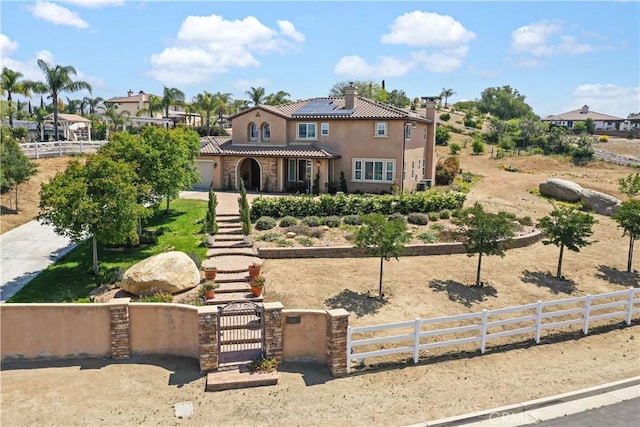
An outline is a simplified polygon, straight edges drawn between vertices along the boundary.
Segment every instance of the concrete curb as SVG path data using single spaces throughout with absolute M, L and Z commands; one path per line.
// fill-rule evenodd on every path
M 528 401 L 520 403 L 481 411 L 468 414 L 415 424 L 407 427 L 440 427 L 457 426 L 489 420 L 497 414 L 505 416 L 565 403 L 589 397 L 607 393 L 625 388 L 636 386 L 640 384 L 640 376 L 636 376 L 628 379 L 617 381 L 557 395 Z

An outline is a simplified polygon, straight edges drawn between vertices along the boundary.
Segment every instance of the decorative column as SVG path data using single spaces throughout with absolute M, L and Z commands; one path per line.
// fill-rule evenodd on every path
M 283 305 L 279 302 L 263 303 L 264 308 L 265 338 L 264 348 L 266 357 L 282 360 L 283 354 L 283 335 L 284 317 L 282 313 Z
M 216 306 L 204 306 L 198 308 L 199 351 L 200 371 L 205 372 L 218 369 L 218 311 Z
M 110 319 L 111 355 L 113 359 L 126 359 L 130 357 L 129 315 L 128 306 L 130 302 L 130 298 L 119 298 L 110 300 Z
M 327 366 L 332 376 L 336 377 L 341 376 L 346 374 L 347 360 L 347 329 L 349 322 L 349 312 L 343 309 L 335 309 L 327 311 Z

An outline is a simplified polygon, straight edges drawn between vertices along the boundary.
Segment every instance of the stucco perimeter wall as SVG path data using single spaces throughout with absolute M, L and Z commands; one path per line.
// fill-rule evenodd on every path
M 286 361 L 312 361 L 321 363 L 325 363 L 327 359 L 327 312 L 323 310 L 285 310 L 282 312 L 284 317 L 283 340 L 283 359 Z
M 109 304 L 1 304 L 0 309 L 0 325 L 1 341 L 0 352 L 1 360 L 24 359 L 89 357 L 108 357 L 111 353 L 110 320 L 111 312 Z
M 350 246 L 339 246 L 335 247 L 273 248 L 258 248 L 258 256 L 265 259 L 306 258 L 344 258 L 363 257 L 368 256 L 363 250 Z M 466 249 L 462 243 L 440 243 L 438 244 L 429 244 L 407 245 L 402 253 L 402 256 L 417 256 L 461 254 L 466 253 Z M 511 249 L 529 246 L 537 242 L 542 239 L 543 235 L 541 231 L 537 230 L 529 234 L 516 237 L 510 247 Z
M 167 354 L 190 357 L 199 358 L 198 325 L 197 307 L 184 305 L 149 303 L 129 303 L 130 327 L 129 331 L 131 350 L 133 354 Z

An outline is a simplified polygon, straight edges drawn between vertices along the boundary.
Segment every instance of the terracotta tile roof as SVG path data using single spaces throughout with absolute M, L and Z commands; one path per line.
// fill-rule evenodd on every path
M 274 157 L 288 157 L 319 158 L 340 158 L 341 155 L 323 147 L 311 144 L 291 144 L 284 146 L 247 145 L 233 145 L 230 136 L 201 137 L 201 145 L 200 154 L 208 155 L 237 156 Z
M 373 119 L 406 119 L 427 123 L 431 123 L 431 121 L 420 115 L 412 111 L 399 108 L 386 104 L 377 102 L 370 99 L 358 96 L 355 97 L 354 108 L 350 113 L 344 114 L 314 114 L 304 115 L 294 114 L 299 110 L 311 102 L 318 100 L 325 100 L 335 105 L 334 111 L 343 110 L 345 105 L 345 96 L 340 97 L 333 97 L 315 98 L 297 101 L 291 103 L 275 106 L 261 104 L 230 117 L 230 119 L 257 109 L 261 109 L 288 119 L 330 119 L 334 120 Z

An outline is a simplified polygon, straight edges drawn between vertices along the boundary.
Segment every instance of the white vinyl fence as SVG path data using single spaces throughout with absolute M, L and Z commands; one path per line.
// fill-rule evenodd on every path
M 48 142 L 43 142 L 21 143 L 20 145 L 28 158 L 33 158 L 37 159 L 47 157 L 66 156 L 74 154 L 80 154 L 95 153 L 100 147 L 109 141 L 50 141 Z
M 574 325 L 581 325 L 583 333 L 588 334 L 590 323 L 613 318 L 623 318 L 627 325 L 631 324 L 632 318 L 640 312 L 640 297 L 640 288 L 630 288 L 626 290 L 595 295 L 543 302 L 507 308 L 429 319 L 416 319 L 409 321 L 371 326 L 348 327 L 347 336 L 347 373 L 351 373 L 351 364 L 354 360 L 364 364 L 364 359 L 402 353 L 412 354 L 414 363 L 418 363 L 420 351 L 442 347 L 459 346 L 471 343 L 477 343 L 481 353 L 485 353 L 488 340 L 515 335 L 532 334 L 536 343 L 540 342 L 542 331 Z M 354 339 L 354 335 L 366 334 L 373 337 Z M 443 327 L 453 322 L 464 326 Z

